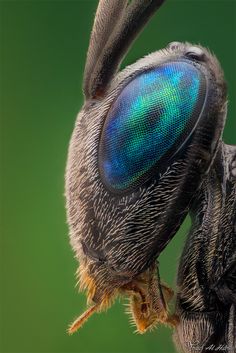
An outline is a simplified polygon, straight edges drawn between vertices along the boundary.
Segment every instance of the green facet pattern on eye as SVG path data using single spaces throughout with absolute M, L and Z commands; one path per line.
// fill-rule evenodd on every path
M 127 84 L 110 109 L 104 124 L 99 149 L 99 166 L 106 185 L 114 190 L 125 190 L 139 183 L 156 166 L 161 162 L 165 163 L 170 156 L 189 135 L 192 131 L 198 119 L 202 106 L 202 93 L 205 81 L 202 74 L 192 63 L 184 62 L 170 62 L 140 74 Z

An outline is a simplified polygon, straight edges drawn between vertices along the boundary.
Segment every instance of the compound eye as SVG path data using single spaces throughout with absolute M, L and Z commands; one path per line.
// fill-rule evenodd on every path
M 176 61 L 164 64 L 139 74 L 126 85 L 108 112 L 102 131 L 99 147 L 99 168 L 102 179 L 107 188 L 116 192 L 124 192 L 139 186 L 151 177 L 158 175 L 160 167 L 167 166 L 171 158 L 190 136 L 199 118 L 205 100 L 206 84 L 205 78 L 201 71 L 191 63 L 184 61 Z

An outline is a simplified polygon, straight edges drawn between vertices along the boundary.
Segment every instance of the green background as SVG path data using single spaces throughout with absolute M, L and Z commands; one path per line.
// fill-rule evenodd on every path
M 124 306 L 118 302 L 106 313 L 94 315 L 78 333 L 70 337 L 66 333 L 67 326 L 85 307 L 85 295 L 76 293 L 74 274 L 77 266 L 68 241 L 63 195 L 64 173 L 68 144 L 76 116 L 82 104 L 81 84 L 87 46 L 97 1 L 1 1 L 1 65 L 1 217 L 1 288 L 0 349 L 1 353 L 72 352 L 88 353 L 109 352 L 175 353 L 171 338 L 171 330 L 161 326 L 152 332 L 142 336 L 133 333 L 133 328 L 129 326 L 128 318 L 124 313 Z M 236 143 L 235 93 L 236 89 L 236 1 L 185 1 L 169 0 L 150 22 L 130 51 L 122 66 L 129 64 L 144 55 L 166 46 L 168 42 L 175 40 L 200 43 L 215 52 L 223 66 L 229 86 L 229 115 L 224 135 L 226 143 Z M 161 257 L 161 274 L 167 283 L 173 284 L 176 273 L 176 269 L 184 238 L 189 225 L 188 219 L 178 234 Z

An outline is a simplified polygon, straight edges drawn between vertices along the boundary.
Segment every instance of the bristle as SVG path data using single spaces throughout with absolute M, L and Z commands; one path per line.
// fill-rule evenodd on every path
M 96 304 L 88 309 L 81 315 L 69 326 L 68 330 L 68 334 L 70 334 L 70 335 L 77 331 L 94 312 L 98 311 L 99 305 Z

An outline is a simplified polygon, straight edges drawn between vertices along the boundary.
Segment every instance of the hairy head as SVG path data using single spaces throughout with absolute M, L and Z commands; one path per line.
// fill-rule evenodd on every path
M 144 297 L 148 295 L 149 270 L 159 255 L 177 231 L 187 212 L 193 196 L 200 185 L 202 178 L 207 172 L 214 158 L 223 129 L 226 112 L 226 88 L 222 71 L 216 57 L 204 48 L 187 43 L 173 42 L 164 49 L 147 56 L 126 68 L 111 79 L 109 87 L 103 97 L 87 100 L 78 116 L 70 145 L 66 177 L 66 191 L 68 218 L 72 246 L 79 261 L 82 287 L 88 288 L 88 299 L 96 305 L 96 312 L 109 306 L 117 295 L 131 292 L 126 289 L 135 283 L 133 292 L 139 293 L 145 281 Z

